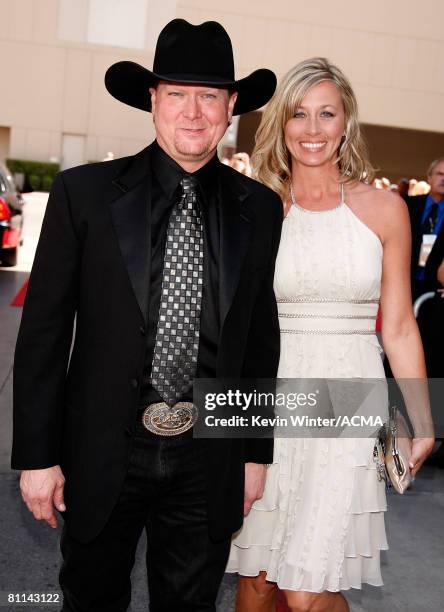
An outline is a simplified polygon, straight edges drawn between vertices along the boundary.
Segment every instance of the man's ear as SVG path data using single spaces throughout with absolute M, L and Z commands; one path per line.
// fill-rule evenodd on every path
M 156 88 L 152 87 L 149 88 L 149 93 L 151 97 L 151 111 L 154 117 L 155 110 L 156 100 L 156 95 L 157 93 Z
M 229 123 L 231 123 L 234 107 L 238 96 L 238 92 L 232 92 L 229 98 L 228 107 L 228 114 L 227 118 Z

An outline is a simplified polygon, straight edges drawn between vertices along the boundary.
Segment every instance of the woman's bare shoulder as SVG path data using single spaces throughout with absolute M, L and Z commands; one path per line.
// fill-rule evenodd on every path
M 403 199 L 397 193 L 375 188 L 374 186 L 361 182 L 356 182 L 347 187 L 345 192 L 349 191 L 351 196 L 356 202 L 356 203 L 364 208 L 370 208 L 379 214 L 392 216 L 402 214 L 408 209 Z
M 378 235 L 383 245 L 385 245 L 387 239 L 398 232 L 401 226 L 408 232 L 409 224 L 407 207 L 403 199 L 396 193 L 378 189 L 370 185 L 358 182 L 345 187 L 345 202 L 356 216 Z

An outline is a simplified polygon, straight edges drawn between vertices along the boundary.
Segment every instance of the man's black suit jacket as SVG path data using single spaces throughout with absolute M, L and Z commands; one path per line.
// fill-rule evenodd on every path
M 439 293 L 435 293 L 434 298 L 424 303 L 419 312 L 418 321 L 425 353 L 427 373 L 430 378 L 444 378 L 443 344 L 444 346 L 444 300 Z M 426 266 L 426 282 L 429 290 L 434 291 L 442 287 L 438 280 L 437 275 L 438 269 L 444 260 L 444 229 L 441 228 L 428 259 Z M 439 406 L 432 404 L 432 408 L 436 410 L 436 414 L 440 423 L 444 421 L 442 414 L 442 401 Z
M 417 267 L 422 240 L 422 217 L 426 203 L 427 195 L 407 197 L 406 201 L 408 208 L 410 217 L 412 236 L 411 263 L 411 280 L 414 297 L 418 297 L 417 292 L 415 290 L 417 283 L 415 275 L 417 270 Z M 435 290 L 437 285 L 437 279 L 432 280 L 433 275 L 431 269 L 432 263 L 435 259 L 437 241 L 434 243 L 425 268 L 425 280 L 421 284 L 421 288 L 420 292 L 431 291 Z M 440 230 L 439 234 L 444 233 L 444 225 Z
M 438 269 L 444 260 L 444 233 L 443 228 L 441 228 L 428 259 L 426 266 L 426 277 L 431 287 L 435 290 L 442 287 L 437 278 Z
M 415 275 L 422 240 L 421 221 L 426 202 L 427 196 L 414 196 L 407 199 L 412 227 L 412 286 L 414 299 L 425 292 L 434 291 L 441 287 L 437 277 L 437 271 L 444 258 L 444 226 L 440 229 L 427 261 L 424 272 L 424 279 L 419 287 Z M 421 306 L 418 317 L 418 322 L 424 349 L 428 377 L 441 378 L 444 374 L 442 362 L 443 329 L 444 301 L 438 293 L 434 298 Z
M 144 360 L 150 273 L 150 146 L 135 156 L 71 169 L 58 174 L 50 195 L 28 288 L 16 349 L 14 368 L 14 430 L 12 462 L 13 469 L 38 469 L 60 464 L 65 474 L 66 519 L 73 536 L 88 542 L 102 529 L 116 501 L 125 476 L 134 429 Z M 219 162 L 220 203 L 220 271 L 219 304 L 221 328 L 217 358 L 217 377 L 276 377 L 279 354 L 279 327 L 273 287 L 274 268 L 282 222 L 282 204 L 277 194 Z M 272 439 L 208 441 L 209 530 L 214 539 L 224 538 L 242 526 L 244 462 L 271 463 L 273 448 Z

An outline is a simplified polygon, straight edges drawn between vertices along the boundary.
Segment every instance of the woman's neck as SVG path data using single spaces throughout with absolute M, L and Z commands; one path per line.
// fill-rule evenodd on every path
M 297 163 L 293 163 L 291 181 L 293 186 L 293 190 L 297 197 L 303 200 L 308 199 L 311 201 L 322 201 L 333 193 L 336 193 L 339 188 L 340 178 L 340 173 L 337 165 L 311 167 L 302 165 Z

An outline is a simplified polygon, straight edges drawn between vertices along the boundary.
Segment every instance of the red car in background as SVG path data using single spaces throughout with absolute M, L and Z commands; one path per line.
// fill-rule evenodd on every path
M 5 266 L 15 266 L 17 263 L 18 253 L 22 240 L 23 214 L 23 209 L 24 201 L 16 186 L 13 178 L 7 167 L 0 164 L 0 265 Z

